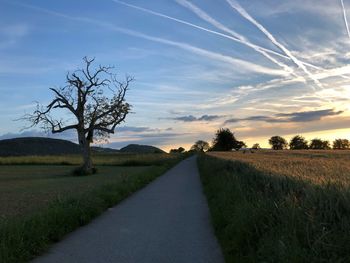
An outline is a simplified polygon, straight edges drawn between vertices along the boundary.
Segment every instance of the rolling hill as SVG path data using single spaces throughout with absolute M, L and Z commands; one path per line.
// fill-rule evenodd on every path
M 79 145 L 69 141 L 64 140 L 47 138 L 35 137 L 25 137 L 23 138 L 18 138 L 2 140 L 0 142 L 0 156 L 18 156 L 41 155 L 56 155 L 77 154 L 81 153 Z
M 38 137 L 25 137 L 21 138 L 16 138 L 12 139 L 0 140 L 0 156 L 26 156 L 35 155 L 39 156 L 48 155 L 58 155 L 79 154 L 81 153 L 80 146 L 77 144 L 70 141 L 65 140 L 48 138 Z M 109 148 L 99 147 L 95 146 L 91 147 L 92 151 L 96 153 L 132 153 L 136 154 L 149 153 L 164 153 L 164 151 L 160 149 L 153 146 L 143 145 L 131 144 L 119 150 Z
M 119 151 L 123 153 L 165 153 L 164 151 L 156 147 L 147 145 L 145 145 L 131 144 L 127 146 L 120 149 Z

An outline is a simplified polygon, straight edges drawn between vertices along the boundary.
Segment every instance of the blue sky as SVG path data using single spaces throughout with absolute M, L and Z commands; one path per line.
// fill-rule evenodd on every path
M 108 145 L 117 148 L 132 143 L 151 144 L 167 149 L 182 146 L 189 147 L 197 138 L 210 141 L 218 128 L 227 127 L 233 130 L 238 138 L 244 140 L 250 145 L 257 142 L 266 147 L 269 137 L 277 134 L 288 137 L 300 133 L 309 138 L 318 137 L 329 139 L 340 137 L 350 137 L 348 131 L 350 124 L 350 37 L 347 26 L 347 9 L 350 5 L 350 0 L 320 0 L 292 0 L 288 1 L 268 0 L 217 0 L 159 0 L 145 1 L 137 0 L 113 1 L 109 0 L 97 1 L 45 1 L 41 0 L 13 1 L 0 0 L 0 138 L 34 135 L 43 136 L 40 130 L 20 131 L 27 124 L 14 120 L 33 110 L 35 102 L 48 103 L 52 95 L 48 87 L 64 85 L 65 74 L 80 67 L 84 56 L 95 57 L 98 64 L 114 66 L 122 79 L 126 73 L 136 78 L 126 99 L 133 105 L 133 112 L 111 137 Z M 74 140 L 76 135 L 66 132 L 59 137 Z

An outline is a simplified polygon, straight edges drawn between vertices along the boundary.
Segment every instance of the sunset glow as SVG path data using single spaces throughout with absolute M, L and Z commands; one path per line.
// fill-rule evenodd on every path
M 218 1 L 204 0 L 146 0 L 66 1 L 20 0 L 15 2 L 0 0 L 0 88 L 2 92 L 0 99 L 0 139 L 27 136 L 49 136 L 38 130 L 20 131 L 26 124 L 15 120 L 34 109 L 35 100 L 45 103 L 51 99 L 49 87 L 65 85 L 65 73 L 78 69 L 84 56 L 95 57 L 97 64 L 114 65 L 121 78 L 126 74 L 136 77 L 126 100 L 133 106 L 132 113 L 105 145 L 116 149 L 131 143 L 155 145 L 165 150 L 181 146 L 188 149 L 198 139 L 211 142 L 216 130 L 223 127 L 231 129 L 240 140 L 244 140 L 250 146 L 257 142 L 263 147 L 269 147 L 268 138 L 274 135 L 284 136 L 287 140 L 298 133 L 310 140 L 317 137 L 331 141 L 337 138 L 350 138 L 350 39 L 347 16 L 350 11 L 350 1 L 312 0 L 264 1 L 222 0 Z M 64 133 L 58 137 L 76 141 L 76 134 Z

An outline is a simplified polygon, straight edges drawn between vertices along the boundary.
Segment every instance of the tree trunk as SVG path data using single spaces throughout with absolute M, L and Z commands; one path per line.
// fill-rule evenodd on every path
M 82 136 L 79 136 L 79 141 L 82 151 L 83 163 L 81 167 L 81 174 L 84 175 L 94 174 L 94 169 L 92 161 L 91 154 L 90 141 L 86 140 L 86 139 L 83 134 Z
M 83 147 L 83 164 L 82 169 L 85 174 L 92 174 L 93 172 L 93 165 L 91 157 L 91 154 L 90 143 L 88 142 L 87 141 Z

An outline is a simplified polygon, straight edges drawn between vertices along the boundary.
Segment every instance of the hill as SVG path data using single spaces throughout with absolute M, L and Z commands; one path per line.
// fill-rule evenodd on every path
M 27 137 L 23 138 L 16 138 L 12 139 L 0 140 L 0 156 L 17 156 L 40 155 L 58 155 L 73 154 L 77 154 L 81 153 L 79 145 L 69 141 L 64 140 L 47 138 L 35 137 Z
M 110 148 L 103 147 L 93 146 L 92 145 L 91 149 L 93 152 L 98 153 L 106 154 L 119 153 L 119 150 Z
M 147 145 L 145 145 L 131 144 L 127 146 L 120 149 L 119 151 L 123 153 L 160 153 L 165 153 L 164 151 L 156 147 Z

